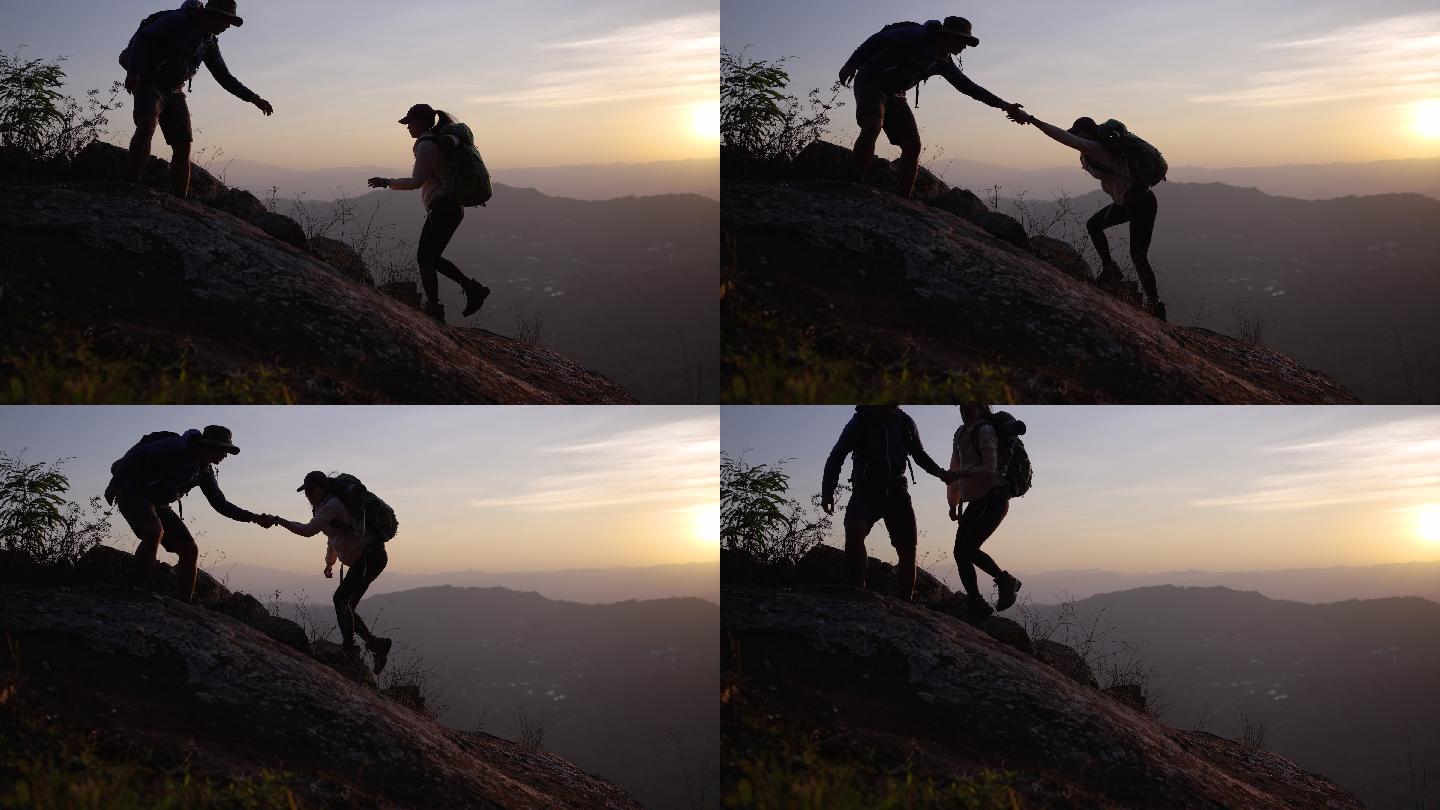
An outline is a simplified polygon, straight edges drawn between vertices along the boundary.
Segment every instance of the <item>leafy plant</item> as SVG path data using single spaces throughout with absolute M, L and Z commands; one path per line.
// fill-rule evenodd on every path
M 820 511 L 816 495 L 808 506 L 788 497 L 790 481 L 783 468 L 787 460 L 780 460 L 771 465 L 749 465 L 743 458 L 733 458 L 726 452 L 721 453 L 721 548 L 745 553 L 762 563 L 795 562 L 813 547 L 822 543 L 832 526 L 832 518 Z
M 829 112 L 843 105 L 838 101 L 840 84 L 833 85 L 827 100 L 819 89 L 812 89 L 804 102 L 785 92 L 791 80 L 784 67 L 789 57 L 773 61 L 747 59 L 744 50 L 737 53 L 721 47 L 721 149 L 743 158 L 765 161 L 792 159 L 803 147 L 825 135 L 830 123 Z
M 71 159 L 85 146 L 103 135 L 109 120 L 107 114 L 123 106 L 118 100 L 124 85 L 117 81 L 111 84 L 109 98 L 101 101 L 101 90 L 88 90 L 85 107 L 61 91 L 66 77 L 62 64 L 66 58 L 62 56 L 52 60 L 23 58 L 18 51 L 14 53 L 0 53 L 0 145 L 16 149 L 32 160 Z
M 0 547 L 21 553 L 42 564 L 77 560 L 92 547 L 102 542 L 110 533 L 110 512 L 99 498 L 92 498 L 87 506 L 78 505 L 64 497 L 71 487 L 68 478 L 60 469 L 67 459 L 50 462 L 30 463 L 0 450 Z

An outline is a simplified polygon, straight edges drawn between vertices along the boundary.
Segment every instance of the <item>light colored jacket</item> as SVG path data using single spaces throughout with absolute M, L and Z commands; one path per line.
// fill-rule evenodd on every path
M 351 513 L 338 498 L 330 497 L 312 509 L 312 520 L 304 524 L 282 519 L 279 523 L 300 536 L 310 537 L 323 532 L 328 540 L 326 566 L 331 567 L 337 558 L 346 565 L 351 565 L 360 558 L 366 547 L 375 539 L 370 536 L 353 532 Z
M 1116 204 L 1122 206 L 1132 186 L 1128 165 L 1110 152 L 1101 142 L 1083 138 L 1037 119 L 1033 119 L 1034 124 L 1053 139 L 1081 152 L 1081 165 L 1083 169 L 1101 182 L 1102 188 Z
M 427 137 L 417 140 L 414 149 L 415 161 L 411 176 L 406 178 L 388 178 L 388 187 L 392 190 L 409 190 L 420 189 L 424 210 L 429 211 L 434 200 L 441 192 L 446 160 L 443 151 L 434 139 Z
M 994 426 L 987 422 L 978 422 L 978 453 L 972 431 L 977 428 L 973 425 L 963 426 L 955 432 L 952 447 L 952 454 L 949 469 L 981 474 L 961 478 L 947 485 L 947 501 L 952 509 L 964 502 L 973 502 L 987 495 L 998 482 L 998 439 Z

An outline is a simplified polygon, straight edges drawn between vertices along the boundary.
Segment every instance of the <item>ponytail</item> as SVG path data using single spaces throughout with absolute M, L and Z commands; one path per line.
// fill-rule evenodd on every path
M 436 116 L 437 120 L 431 129 L 436 129 L 452 125 L 456 123 L 456 119 L 448 112 L 441 110 L 436 110 Z

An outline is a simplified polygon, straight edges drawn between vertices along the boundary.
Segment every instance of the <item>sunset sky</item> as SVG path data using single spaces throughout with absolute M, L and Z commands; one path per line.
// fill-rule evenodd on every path
M 202 67 L 190 99 L 198 148 L 223 149 L 227 156 L 302 169 L 362 165 L 409 165 L 411 140 L 397 121 L 411 104 L 425 101 L 469 123 L 491 167 L 532 167 L 716 157 L 718 153 L 719 0 L 613 0 L 579 5 L 559 0 L 495 1 L 490 2 L 339 0 L 242 0 L 237 7 L 246 24 L 221 35 L 222 51 L 234 75 L 276 107 L 271 119 L 223 91 Z M 33 58 L 67 55 L 71 96 L 123 77 L 116 58 L 146 14 L 180 4 L 180 0 L 5 0 L 2 48 Z M 133 132 L 128 102 L 111 129 Z
M 718 407 L 501 407 L 218 407 L 11 407 L 0 409 L 0 449 L 36 462 L 72 457 L 64 466 L 77 501 L 103 493 L 111 464 L 145 433 L 220 424 L 231 428 L 242 451 L 219 465 L 219 483 L 228 500 L 248 510 L 308 521 L 311 507 L 295 489 L 309 470 L 354 473 L 396 510 L 401 530 L 389 547 L 392 568 L 418 574 L 473 570 L 495 572 L 620 567 L 715 561 L 718 557 Z M 224 560 L 300 572 L 316 571 L 325 551 L 324 538 L 301 538 L 279 527 L 268 530 L 219 517 L 197 487 L 184 501 L 184 513 L 203 553 L 224 554 Z M 117 546 L 130 551 L 136 540 L 118 513 L 113 519 Z
M 1013 502 L 1009 517 L 984 548 L 1013 571 L 1054 571 L 1092 568 L 1134 573 L 1196 569 L 1218 571 L 1376 564 L 1440 559 L 1440 415 L 1432 408 L 1376 407 L 1245 407 L 1018 406 L 1006 408 L 1029 425 L 1025 441 L 1035 467 L 1034 490 Z M 804 501 L 819 491 L 825 458 L 853 411 L 850 407 L 792 407 L 725 408 L 722 417 L 723 450 L 755 464 L 788 458 L 793 495 Z M 921 561 L 954 584 L 953 523 L 948 521 L 943 483 L 917 468 L 912 494 L 921 531 Z M 948 466 L 950 441 L 959 420 L 957 408 L 944 406 L 905 408 L 917 421 L 926 450 L 943 466 Z M 872 532 L 867 546 L 872 557 L 895 559 L 882 524 Z M 839 508 L 832 543 L 844 545 Z M 848 458 L 840 480 L 849 481 Z
M 734 52 L 749 45 L 752 58 L 795 57 L 787 66 L 797 91 L 829 87 L 855 47 L 887 23 L 904 20 L 920 22 L 950 14 L 968 16 L 981 45 L 962 52 L 965 73 L 982 86 L 1049 122 L 1066 126 L 1077 117 L 1118 118 L 1162 149 L 1172 166 L 1236 167 L 1440 156 L 1440 14 L 1432 0 L 1377 0 L 1363 4 L 1336 0 L 1273 0 L 1266 2 L 1155 3 L 1148 0 L 1122 0 L 1101 5 L 1050 0 L 946 7 L 906 0 L 883 5 L 857 0 L 725 0 L 721 43 Z M 953 157 L 1022 168 L 1050 167 L 1074 162 L 1074 154 L 1033 129 L 1021 129 L 998 112 L 955 92 L 942 78 L 923 85 L 917 118 L 928 149 L 921 161 L 934 160 L 938 169 Z M 831 137 L 849 145 L 855 135 L 853 95 L 845 89 Z M 882 138 L 880 155 L 890 157 L 899 153 Z

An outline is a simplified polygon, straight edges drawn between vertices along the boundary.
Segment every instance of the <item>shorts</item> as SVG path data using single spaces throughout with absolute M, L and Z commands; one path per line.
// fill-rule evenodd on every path
M 137 127 L 157 117 L 167 145 L 176 146 L 189 145 L 193 140 L 191 118 L 185 93 L 179 88 L 168 89 L 142 82 L 135 88 L 133 118 Z
M 121 494 L 116 501 L 116 506 L 137 536 L 142 535 L 145 528 L 156 522 L 160 523 L 163 532 L 161 540 L 162 547 L 168 552 L 178 554 L 187 551 L 198 552 L 198 548 L 190 532 L 178 515 L 169 505 L 156 503 L 147 496 L 138 494 Z
M 883 119 L 883 130 L 892 144 L 903 149 L 907 145 L 919 145 L 920 137 L 916 120 L 904 92 L 886 91 L 877 80 L 856 76 L 853 87 L 856 101 L 856 120 L 859 125 L 867 118 L 879 117 Z
M 888 492 L 860 490 L 853 490 L 845 511 L 845 521 L 864 522 L 869 529 L 878 521 L 884 520 L 892 545 L 898 550 L 914 549 L 917 545 L 918 535 L 915 514 L 908 490 L 898 487 Z

